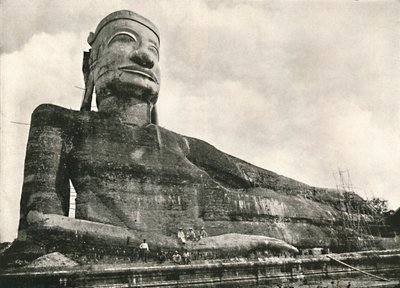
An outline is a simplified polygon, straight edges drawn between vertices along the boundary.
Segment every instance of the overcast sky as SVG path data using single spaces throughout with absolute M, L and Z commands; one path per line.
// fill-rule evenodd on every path
M 151 19 L 159 28 L 161 35 L 161 58 L 162 80 L 158 106 L 160 125 L 176 132 L 205 140 L 221 150 L 261 167 L 312 185 L 322 187 L 335 187 L 334 170 L 348 169 L 357 192 L 364 198 L 375 196 L 389 200 L 390 208 L 395 209 L 400 206 L 400 43 L 400 1 L 183 1 L 109 1 L 44 1 L 2 0 L 1 55 L 1 152 L 0 241 L 10 241 L 16 236 L 26 143 L 29 126 L 10 122 L 29 123 L 32 110 L 42 103 L 50 103 L 78 110 L 82 97 L 83 78 L 81 73 L 82 51 L 89 49 L 86 38 L 104 16 L 116 10 L 129 9 Z

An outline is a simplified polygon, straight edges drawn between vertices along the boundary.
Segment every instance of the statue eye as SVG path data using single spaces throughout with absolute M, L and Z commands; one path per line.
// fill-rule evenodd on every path
M 137 39 L 135 35 L 131 33 L 127 32 L 118 32 L 111 37 L 108 43 L 108 45 L 109 45 L 115 42 L 128 43 L 136 43 L 137 41 Z
M 159 52 L 157 47 L 153 45 L 150 45 L 149 48 L 150 52 L 151 50 L 156 56 L 158 60 L 159 58 Z

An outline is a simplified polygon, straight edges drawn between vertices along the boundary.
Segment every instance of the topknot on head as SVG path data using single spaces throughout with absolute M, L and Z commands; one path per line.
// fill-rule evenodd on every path
M 89 45 L 92 46 L 92 45 L 100 32 L 105 26 L 111 22 L 122 19 L 131 20 L 141 24 L 145 26 L 153 32 L 157 37 L 159 43 L 160 43 L 160 39 L 159 32 L 157 28 L 151 21 L 144 17 L 136 13 L 129 10 L 120 10 L 112 13 L 107 16 L 101 20 L 96 29 L 94 33 L 92 31 L 89 35 L 87 40 Z

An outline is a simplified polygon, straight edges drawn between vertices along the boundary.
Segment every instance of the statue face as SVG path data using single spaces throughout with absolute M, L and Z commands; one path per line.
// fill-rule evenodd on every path
M 132 98 L 142 102 L 155 103 L 157 99 L 160 87 L 159 50 L 159 44 L 157 36 L 147 27 L 137 22 L 126 19 L 120 19 L 107 24 L 99 34 L 93 46 L 94 57 L 92 59 L 92 67 L 94 75 L 94 82 L 96 89 L 96 94 L 98 105 L 105 99 L 109 97 L 117 97 L 120 99 L 132 100 Z

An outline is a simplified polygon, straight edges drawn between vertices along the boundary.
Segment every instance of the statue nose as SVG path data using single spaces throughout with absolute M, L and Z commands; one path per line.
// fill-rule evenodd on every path
M 154 60 L 152 60 L 148 54 L 140 51 L 137 51 L 137 50 L 132 52 L 131 57 L 130 57 L 133 62 L 141 66 L 149 69 L 153 68 L 154 64 Z

